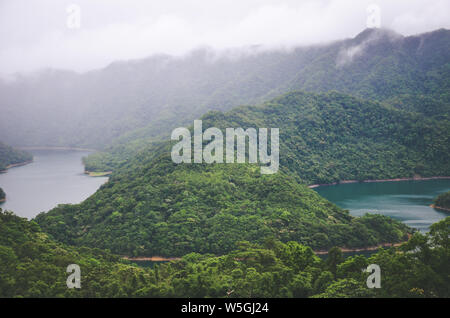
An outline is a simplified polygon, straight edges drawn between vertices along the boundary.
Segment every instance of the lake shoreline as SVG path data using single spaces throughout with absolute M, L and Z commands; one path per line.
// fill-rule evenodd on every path
M 5 170 L 0 170 L 0 173 L 6 173 L 8 170 L 9 169 L 16 167 L 23 166 L 29 164 L 33 162 L 33 160 L 28 160 L 30 161 L 27 161 L 19 163 L 11 164 L 7 166 Z
M 448 212 L 450 212 L 450 209 L 448 208 L 441 207 L 434 205 L 436 204 L 431 204 L 430 207 L 438 210 L 442 210 Z
M 30 151 L 35 150 L 64 151 L 81 151 L 96 152 L 100 150 L 89 148 L 70 147 L 58 146 L 54 147 L 40 146 L 31 146 L 29 147 L 17 147 L 17 149 Z M 85 169 L 84 173 L 90 177 L 104 177 L 109 175 L 112 174 L 112 171 L 98 172 L 86 171 Z M 33 162 L 33 160 L 25 162 L 14 164 L 7 166 L 5 170 L 0 170 L 0 173 L 6 173 L 8 169 L 19 166 L 22 166 Z
M 95 172 L 85 170 L 85 174 L 91 177 L 104 177 L 112 174 L 112 171 L 101 172 L 97 172 L 93 171 Z
M 398 247 L 407 242 L 408 242 L 412 235 L 410 233 L 408 236 L 408 240 L 396 243 L 382 243 L 378 245 L 358 248 L 350 248 L 338 247 L 343 253 L 362 252 L 371 251 L 375 251 L 387 247 Z M 145 257 L 134 257 L 122 256 L 122 259 L 130 261 L 140 261 L 163 262 L 167 262 L 181 260 L 181 257 L 163 257 L 159 256 Z M 329 252 L 329 250 L 313 250 L 315 255 L 327 255 Z
M 412 181 L 422 181 L 431 180 L 450 179 L 450 176 L 435 176 L 431 177 L 415 177 L 405 178 L 383 179 L 369 179 L 360 181 L 358 180 L 344 180 L 331 183 L 321 184 L 314 184 L 308 185 L 308 188 L 312 188 L 311 189 L 323 186 L 330 186 L 342 184 L 363 183 L 372 183 L 391 182 Z
M 164 262 L 180 260 L 182 258 L 180 257 L 163 257 L 159 256 L 145 257 L 134 257 L 122 256 L 122 259 L 130 261 L 145 261 L 160 262 Z
M 59 204 L 76 204 L 82 202 L 98 190 L 108 179 L 107 177 L 101 178 L 97 178 L 89 177 L 84 174 L 84 166 L 82 163 L 82 157 L 85 157 L 88 152 L 78 151 L 54 151 L 31 152 L 35 155 L 33 161 L 21 162 L 13 165 L 8 165 L 8 170 L 4 173 L 0 173 L 0 184 L 6 195 L 6 201 L 1 203 L 0 208 L 7 210 L 14 211 L 16 215 L 30 219 L 34 218 L 39 212 L 48 211 L 54 208 Z
M 343 253 L 362 252 L 371 251 L 375 251 L 385 247 L 398 247 L 407 242 L 409 241 L 402 241 L 404 242 L 392 243 L 382 243 L 378 245 L 374 246 L 365 247 L 359 248 L 346 248 L 338 247 Z M 329 252 L 329 250 L 325 251 L 326 250 L 318 250 L 320 251 L 315 251 L 313 252 L 317 255 L 327 255 Z

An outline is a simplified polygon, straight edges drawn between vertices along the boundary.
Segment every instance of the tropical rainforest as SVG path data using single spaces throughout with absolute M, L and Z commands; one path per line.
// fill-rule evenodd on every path
M 258 166 L 249 164 L 223 165 L 178 165 L 173 163 L 169 155 L 163 154 L 153 161 L 136 165 L 135 169 L 115 176 L 95 194 L 79 205 L 61 205 L 47 213 L 40 214 L 35 218 L 42 229 L 58 240 L 66 243 L 110 249 L 114 253 L 133 256 L 153 255 L 180 256 L 190 252 L 222 254 L 231 251 L 237 241 L 245 240 L 254 243 L 261 243 L 269 236 L 285 242 L 294 240 L 317 249 L 325 249 L 335 246 L 358 247 L 374 245 L 385 242 L 399 242 L 406 239 L 409 229 L 401 223 L 379 215 L 369 215 L 357 219 L 321 197 L 317 193 L 284 174 L 261 175 Z
M 280 131 L 280 168 L 304 183 L 330 183 L 342 180 L 391 179 L 400 177 L 427 176 L 444 176 L 450 173 L 450 162 L 444 159 L 450 151 L 450 122 L 432 120 L 423 115 L 400 110 L 375 102 L 371 102 L 335 92 L 317 94 L 298 92 L 291 92 L 257 107 L 239 107 L 227 113 L 211 112 L 202 118 L 204 127 L 217 127 L 223 130 L 227 127 L 278 127 Z
M 237 242 L 231 251 L 220 256 L 208 254 L 189 253 L 178 260 L 148 268 L 139 267 L 98 248 L 76 247 L 56 242 L 34 222 L 0 210 L 0 297 L 318 297 L 450 297 L 449 284 L 450 270 L 448 264 L 450 257 L 450 217 L 432 225 L 428 234 L 415 233 L 408 242 L 398 247 L 382 249 L 368 258 L 361 255 L 344 258 L 340 249 L 334 248 L 329 251 L 328 257 L 324 260 L 316 256 L 311 248 L 295 241 L 283 243 L 270 237 L 259 245 L 244 241 Z M 365 270 L 368 264 L 378 264 L 383 268 L 381 289 L 369 289 L 365 286 L 368 275 Z M 82 269 L 81 289 L 68 289 L 66 285 L 66 266 L 73 263 L 79 264 Z
M 79 204 L 62 204 L 30 221 L 0 210 L 0 296 L 7 297 L 449 297 L 450 217 L 432 225 L 428 234 L 420 233 L 397 220 L 372 213 L 356 218 L 307 187 L 313 184 L 338 183 L 343 180 L 368 180 L 413 177 L 450 176 L 450 128 L 450 30 L 440 30 L 420 35 L 404 37 L 389 30 L 367 29 L 354 38 L 323 45 L 297 48 L 291 51 L 268 51 L 231 58 L 213 55 L 208 49 L 196 51 L 181 59 L 162 55 L 136 61 L 114 63 L 104 69 L 81 74 L 54 70 L 9 82 L 0 82 L 0 90 L 8 117 L 0 117 L 0 134 L 10 145 L 91 147 L 102 150 L 84 159 L 86 171 L 113 171 L 108 181 L 91 196 Z M 170 131 L 178 126 L 192 128 L 192 120 L 199 117 L 204 127 L 280 128 L 280 171 L 271 175 L 261 175 L 259 164 L 175 164 L 170 158 Z M 180 259 L 148 268 L 140 267 L 124 258 L 156 255 Z M 378 264 L 383 270 L 382 289 L 367 289 L 365 268 L 370 264 Z M 66 266 L 75 263 L 82 268 L 82 289 L 67 289 Z M 394 247 L 382 249 L 368 257 L 360 255 L 344 257 L 340 248 L 366 248 L 395 243 Z M 25 153 L 17 160 L 18 152 L 0 144 L 0 163 L 10 164 L 32 159 Z M 448 203 L 448 193 L 436 198 L 436 205 Z
M 209 110 L 225 111 L 237 106 L 258 104 L 294 90 L 321 92 L 335 90 L 358 97 L 385 102 L 400 109 L 421 113 L 439 120 L 448 118 L 449 111 L 450 31 L 443 29 L 423 34 L 405 37 L 392 31 L 383 29 L 367 29 L 355 37 L 323 45 L 300 47 L 290 50 L 259 51 L 255 48 L 227 52 L 218 55 L 211 50 L 205 49 L 198 50 L 183 58 L 160 55 L 140 60 L 114 63 L 103 69 L 82 74 L 66 71 L 48 70 L 31 77 L 21 77 L 12 82 L 0 81 L 0 88 L 5 116 L 0 116 L 0 137 L 10 144 L 25 146 L 58 146 L 85 147 L 103 150 L 106 154 L 97 153 L 92 161 L 87 160 L 89 171 L 110 171 L 124 164 L 132 155 L 150 142 L 169 137 L 172 129 L 178 126 L 186 126 Z
M 325 249 L 334 246 L 357 247 L 373 245 L 387 241 L 398 242 L 405 238 L 407 231 L 394 221 L 378 216 L 366 216 L 362 218 L 353 218 L 299 183 L 323 183 L 349 179 L 392 178 L 419 175 L 450 175 L 449 161 L 443 160 L 450 150 L 448 123 L 434 123 L 423 116 L 391 108 L 338 93 L 319 94 L 292 92 L 258 107 L 241 107 L 226 113 L 208 113 L 203 118 L 205 127 L 280 127 L 280 164 L 282 172 L 272 176 L 263 176 L 257 165 L 197 164 L 174 164 L 170 157 L 170 142 L 164 142 L 151 146 L 131 160 L 91 197 L 79 205 L 62 205 L 47 213 L 38 215 L 36 220 L 46 232 L 66 243 L 107 248 L 116 253 L 134 256 L 141 255 L 179 256 L 191 252 L 221 254 L 230 251 L 235 242 L 242 240 L 259 243 L 270 235 L 284 242 L 295 240 L 316 249 Z

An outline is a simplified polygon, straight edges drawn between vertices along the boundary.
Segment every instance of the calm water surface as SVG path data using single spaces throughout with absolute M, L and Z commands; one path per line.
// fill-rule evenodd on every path
M 450 215 L 450 213 L 439 211 L 430 207 L 434 198 L 439 194 L 450 190 L 450 180 L 441 180 L 408 181 L 394 182 L 366 183 L 343 184 L 331 186 L 323 186 L 314 189 L 321 195 L 342 208 L 349 210 L 352 215 L 359 216 L 369 213 L 376 213 L 386 215 L 401 221 L 411 227 L 418 229 L 422 232 L 428 231 L 430 225 Z
M 34 162 L 30 164 L 23 166 L 11 168 L 5 173 L 0 174 L 0 186 L 5 191 L 7 198 L 5 203 L 0 204 L 0 208 L 13 211 L 18 215 L 23 217 L 32 218 L 41 212 L 50 210 L 59 204 L 66 203 L 78 203 L 84 200 L 94 193 L 101 185 L 107 181 L 108 177 L 90 177 L 84 174 L 84 167 L 81 160 L 83 156 L 87 156 L 90 152 L 82 151 L 56 150 L 41 150 L 37 151 L 31 151 L 34 156 Z

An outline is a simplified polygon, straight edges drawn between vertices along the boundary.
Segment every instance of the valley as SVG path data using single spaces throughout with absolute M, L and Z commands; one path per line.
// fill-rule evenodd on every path
M 309 297 L 318 298 L 365 297 L 449 297 L 450 166 L 450 31 L 445 28 L 406 37 L 390 29 L 368 28 L 350 38 L 314 45 L 262 50 L 243 47 L 229 56 L 204 47 L 180 57 L 161 53 L 141 59 L 117 61 L 104 68 L 83 72 L 50 69 L 0 82 L 1 109 L 0 126 L 0 230 L 0 297 Z M 366 267 L 375 263 L 383 269 L 383 288 L 368 288 Z M 67 264 L 76 264 L 82 268 L 82 288 L 66 288 Z

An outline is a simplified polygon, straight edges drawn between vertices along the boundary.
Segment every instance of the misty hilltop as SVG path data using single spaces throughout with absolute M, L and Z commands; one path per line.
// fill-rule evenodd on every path
M 319 92 L 334 90 L 360 97 L 388 103 L 397 108 L 420 113 L 440 120 L 448 115 L 450 75 L 450 31 L 443 29 L 419 35 L 405 37 L 390 30 L 366 29 L 354 38 L 323 45 L 300 47 L 290 50 L 277 50 L 263 51 L 256 48 L 231 51 L 227 54 L 219 54 L 207 49 L 199 49 L 181 58 L 160 55 L 141 60 L 117 62 L 102 69 L 81 74 L 68 71 L 48 70 L 30 75 L 23 75 L 12 81 L 0 81 L 0 90 L 2 114 L 0 118 L 0 134 L 2 141 L 15 146 L 72 146 L 102 149 L 112 144 L 121 144 L 140 139 L 152 140 L 167 135 L 175 127 L 187 124 L 209 110 L 228 110 L 239 105 L 260 103 L 292 90 Z

